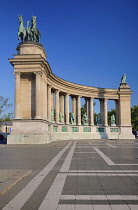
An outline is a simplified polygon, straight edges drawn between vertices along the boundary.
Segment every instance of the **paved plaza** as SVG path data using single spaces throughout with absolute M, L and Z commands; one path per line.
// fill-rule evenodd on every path
M 44 145 L 0 145 L 0 152 L 1 156 L 0 161 L 0 209 L 4 210 L 8 210 L 12 209 L 17 210 L 36 210 L 34 209 L 44 210 L 106 210 L 110 209 L 115 210 L 138 210 L 138 140 L 90 140 L 78 141 L 59 141 Z

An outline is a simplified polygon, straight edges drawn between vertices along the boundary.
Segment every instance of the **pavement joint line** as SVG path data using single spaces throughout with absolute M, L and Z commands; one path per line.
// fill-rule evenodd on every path
M 121 166 L 126 165 L 130 165 L 131 166 L 138 165 L 138 164 L 116 164 L 110 159 L 102 152 L 96 147 L 93 147 L 97 152 L 105 161 L 108 165 L 123 165 Z
M 138 170 L 69 170 L 69 173 L 76 173 L 74 172 L 79 173 L 83 172 L 86 173 L 101 173 L 99 172 L 104 173 L 102 172 L 107 173 L 114 173 L 112 172 L 117 173 L 131 173 L 129 172 L 134 173 L 138 173 Z
M 106 144 L 111 147 L 117 148 L 118 147 L 107 143 Z
M 102 152 L 96 147 L 93 147 L 98 154 L 103 158 L 108 165 L 117 165 L 110 159 Z
M 138 200 L 138 195 L 108 195 L 104 194 L 106 195 L 61 195 L 60 200 L 96 200 L 100 201 L 101 200 L 122 200 L 126 201 L 133 200 Z
M 66 174 L 62 173 L 58 173 L 52 185 L 51 186 L 51 187 L 45 197 L 39 208 L 39 210 L 47 210 L 45 209 L 52 210 L 56 210 L 58 205 L 63 188 L 63 186 L 64 186 L 67 175 L 67 172 Z M 75 141 L 69 152 L 60 170 L 60 172 L 65 171 L 69 171 L 69 169 L 73 155 L 75 149 L 76 143 Z
M 67 204 L 68 205 L 64 204 L 59 204 L 57 210 L 94 210 L 92 206 L 93 205 L 81 205 Z
M 94 204 L 90 205 L 82 205 L 76 204 L 78 205 L 74 204 L 76 205 L 72 204 L 59 204 L 57 210 L 136 210 L 138 209 L 138 205 L 128 204 L 129 205 L 125 204 L 116 204 L 118 205 L 114 204 L 107 204 L 97 205 L 99 204 L 93 205 Z
M 30 197 L 36 189 L 41 183 L 43 180 L 49 173 L 53 168 L 60 158 L 69 147 L 71 144 L 72 143 L 68 143 L 67 146 L 64 147 L 50 162 L 46 167 L 42 169 L 42 171 L 32 179 L 18 194 L 1 210 L 10 210 L 8 209 L 20 210 L 22 207 Z
M 76 153 L 98 153 L 96 152 L 73 152 Z
M 116 164 L 114 165 L 118 165 L 122 166 L 120 165 L 125 166 L 125 165 L 128 166 L 133 166 L 138 165 L 138 164 Z
M 138 176 L 138 174 L 128 173 L 71 173 L 70 173 L 63 172 L 59 174 L 62 174 L 70 176 L 119 176 L 117 177 L 122 176 Z

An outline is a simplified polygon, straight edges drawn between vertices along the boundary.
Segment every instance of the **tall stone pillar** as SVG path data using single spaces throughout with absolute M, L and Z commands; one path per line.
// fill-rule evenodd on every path
M 78 96 L 77 99 L 77 124 L 80 125 L 81 125 L 81 109 L 80 104 L 81 106 L 80 100 L 80 96 Z
M 47 120 L 47 82 L 45 85 L 45 92 L 46 90 L 45 95 L 45 102 L 46 100 L 45 104 L 46 102 L 45 107 L 45 116 Z
M 100 99 L 100 111 L 101 123 L 103 126 L 107 126 L 108 125 L 107 114 L 107 99 Z
M 90 120 L 89 116 L 90 118 L 89 113 L 89 107 L 90 109 L 89 105 L 90 107 L 89 101 L 90 103 L 89 98 L 85 98 L 86 107 L 86 111 L 88 122 L 87 122 L 88 124 Z
M 104 125 L 104 100 L 103 99 L 99 99 L 100 103 L 100 124 L 103 125 Z
M 64 106 L 65 106 L 64 101 L 64 95 L 62 94 L 61 93 L 59 97 L 60 105 L 59 110 L 61 111 L 64 116 L 64 111 L 65 113 L 64 109 L 65 111 Z
M 107 111 L 107 99 L 104 99 L 104 126 L 108 126 L 108 122 Z
M 131 109 L 130 100 L 130 96 L 132 92 L 130 91 L 130 87 L 126 84 L 128 83 L 124 83 L 120 85 L 119 92 L 120 97 L 119 102 L 119 120 L 120 126 L 131 126 Z
M 131 118 L 131 111 L 130 96 L 132 93 L 132 91 L 130 91 L 130 88 L 126 82 L 122 83 L 121 82 L 119 89 L 119 120 L 120 133 L 118 138 L 121 139 L 135 139 L 135 137 L 132 133 Z
M 34 72 L 34 73 L 36 76 L 36 114 L 35 119 L 41 119 L 41 80 L 40 82 L 41 78 L 41 72 Z
M 54 90 L 51 90 L 51 109 L 54 110 Z
M 119 121 L 119 100 L 115 100 L 116 107 L 115 112 L 116 110 L 116 125 L 118 126 L 120 124 Z
M 59 123 L 59 90 L 56 90 L 56 123 Z
M 75 119 L 75 124 L 76 122 L 76 97 L 74 96 L 72 96 L 72 112 L 74 113 Z
M 48 89 L 47 93 L 48 91 L 47 104 L 47 108 L 48 108 L 47 110 L 48 114 L 47 112 L 48 120 L 49 121 L 51 121 L 51 87 L 52 86 L 48 85 Z
M 93 103 L 93 98 L 91 96 L 90 101 L 90 111 L 89 109 L 90 117 L 90 125 L 94 125 L 94 114 L 93 107 L 94 101 Z
M 66 124 L 69 124 L 69 95 L 70 94 L 66 93 L 65 98 L 65 114 Z
M 20 81 L 20 77 L 21 73 L 19 72 L 14 72 L 15 76 L 15 113 L 14 111 L 15 115 L 14 118 L 16 119 L 20 119 L 21 118 L 20 113 L 21 115 L 21 109 L 20 111 L 21 107 L 21 96 Z

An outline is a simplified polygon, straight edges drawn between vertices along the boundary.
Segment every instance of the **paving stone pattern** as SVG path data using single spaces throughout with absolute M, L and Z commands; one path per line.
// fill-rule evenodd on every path
M 64 146 L 62 145 L 59 151 L 49 163 L 21 189 L 1 210 L 18 209 L 27 210 L 31 209 L 48 210 L 105 210 L 137 210 L 138 208 L 138 140 L 95 140 L 81 141 L 70 141 Z M 59 142 L 55 142 L 53 146 L 58 148 Z M 15 172 L 12 170 L 11 174 Z

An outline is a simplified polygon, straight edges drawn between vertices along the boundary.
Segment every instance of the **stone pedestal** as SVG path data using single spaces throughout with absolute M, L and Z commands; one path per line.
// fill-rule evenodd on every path
M 17 54 L 20 55 L 37 55 L 37 54 L 42 56 L 42 57 L 46 59 L 47 56 L 42 44 L 31 41 L 27 41 L 23 42 L 19 43 L 19 44 L 16 50 L 17 50 Z
M 132 91 L 130 91 L 130 88 L 127 83 L 121 83 L 119 89 L 119 122 L 120 130 L 119 139 L 133 139 L 135 138 L 133 134 L 132 134 L 131 117 L 131 111 L 130 96 L 132 93 Z

